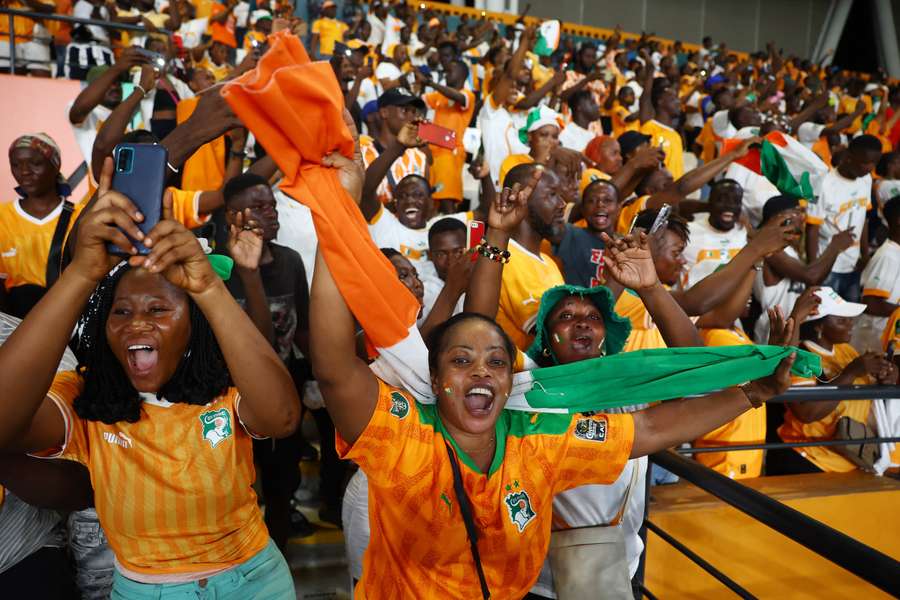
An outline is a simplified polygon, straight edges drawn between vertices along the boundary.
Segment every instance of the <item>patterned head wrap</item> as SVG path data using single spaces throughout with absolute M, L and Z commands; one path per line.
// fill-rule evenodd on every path
M 23 135 L 15 139 L 10 146 L 9 151 L 10 158 L 15 150 L 23 148 L 37 150 L 45 159 L 49 161 L 53 168 L 59 171 L 61 167 L 61 153 L 57 144 L 50 136 L 45 133 L 36 133 Z M 60 171 L 57 175 L 57 192 L 61 197 L 66 198 L 70 196 L 72 191 L 65 177 Z M 19 186 L 14 189 L 23 199 L 26 195 L 25 191 Z
M 42 155 L 58 170 L 61 166 L 61 156 L 59 147 L 53 139 L 48 135 L 44 133 L 37 133 L 23 135 L 14 140 L 9 149 L 10 157 L 14 150 L 25 148 L 36 150 Z

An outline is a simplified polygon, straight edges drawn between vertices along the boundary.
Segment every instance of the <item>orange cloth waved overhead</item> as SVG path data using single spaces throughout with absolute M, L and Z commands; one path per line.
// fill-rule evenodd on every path
M 255 68 L 225 86 L 221 93 L 235 113 L 252 132 L 285 175 L 280 189 L 311 209 L 320 249 L 342 295 L 375 347 L 386 348 L 404 340 L 415 323 L 419 304 L 396 276 L 394 268 L 375 246 L 359 208 L 340 183 L 337 170 L 321 166 L 321 158 L 335 149 L 348 158 L 353 155 L 353 139 L 343 119 L 344 101 L 342 93 L 328 62 L 312 62 L 300 41 L 287 31 L 270 36 L 270 48 Z

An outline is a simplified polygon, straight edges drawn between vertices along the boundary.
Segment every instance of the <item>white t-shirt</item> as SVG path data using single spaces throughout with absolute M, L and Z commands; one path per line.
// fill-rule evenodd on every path
M 367 78 L 361 82 L 359 92 L 357 98 L 357 102 L 362 109 L 371 101 L 376 101 L 383 91 L 382 87 L 378 81 L 371 78 Z
M 523 125 L 527 116 L 523 114 L 511 113 L 502 105 L 495 107 L 491 96 L 487 97 L 478 116 L 478 125 L 482 133 L 482 142 L 484 150 L 484 157 L 487 162 L 495 188 L 499 192 L 501 185 L 499 181 L 500 169 L 505 158 L 512 154 L 528 154 L 531 150 L 526 144 L 522 143 L 518 136 L 518 129 Z
M 376 67 L 375 74 L 376 77 L 379 81 L 385 79 L 394 80 L 402 76 L 402 72 L 394 63 L 383 61 Z
M 753 284 L 753 295 L 760 302 L 762 313 L 754 328 L 755 343 L 762 344 L 768 343 L 770 325 L 767 312 L 770 308 L 780 307 L 783 315 L 787 317 L 792 311 L 797 300 L 806 288 L 802 282 L 795 281 L 785 278 L 770 287 L 765 285 L 763 271 L 758 271 Z M 799 261 L 799 255 L 793 247 L 789 246 L 784 249 L 785 254 Z
M 366 18 L 371 27 L 370 37 L 367 40 L 367 45 L 371 46 L 375 45 L 379 45 L 383 43 L 385 35 L 385 25 L 382 20 L 372 13 L 369 13 Z
M 383 55 L 387 55 L 388 48 L 393 44 L 401 43 L 400 31 L 406 26 L 404 22 L 390 14 L 388 14 L 384 22 L 384 37 L 381 50 Z
M 72 10 L 72 15 L 77 18 L 91 19 L 94 9 L 94 5 L 86 0 L 79 0 L 75 4 Z M 102 27 L 93 25 L 88 25 L 87 27 L 95 41 L 108 45 L 110 40 L 109 35 L 106 29 Z M 100 12 L 103 20 L 109 20 L 109 13 L 106 6 L 100 6 Z
M 579 152 L 583 152 L 587 144 L 596 136 L 594 132 L 584 128 L 572 121 L 566 125 L 559 136 L 559 142 L 564 147 Z
M 874 183 L 877 187 L 876 195 L 878 202 L 878 206 L 880 212 L 886 203 L 893 197 L 900 195 L 900 180 L 888 179 L 881 179 Z
M 427 260 L 420 271 L 419 276 L 423 284 L 424 290 L 423 308 L 420 319 L 424 321 L 432 310 L 437 299 L 444 287 L 445 283 L 438 275 L 431 261 Z M 465 298 L 465 294 L 460 296 L 451 316 L 463 312 Z
M 425 227 L 421 229 L 412 229 L 402 224 L 393 213 L 382 206 L 369 225 L 369 231 L 374 242 L 380 248 L 393 248 L 406 257 L 419 270 L 433 268 L 427 257 L 428 241 L 428 232 L 432 224 L 439 219 L 447 217 L 455 218 L 465 223 L 468 219 L 468 213 L 463 212 L 446 215 L 438 215 L 429 220 Z
M 715 229 L 709 222 L 709 214 L 700 212 L 689 225 L 690 238 L 684 254 L 687 263 L 682 282 L 683 289 L 688 289 L 717 270 L 720 266 L 728 263 L 747 243 L 747 231 L 737 223 L 732 230 L 725 232 Z
M 724 139 L 736 137 L 738 131 L 730 121 L 728 110 L 721 110 L 714 113 L 712 119 L 713 119 L 712 124 L 714 134 L 718 137 Z
M 89 112 L 82 122 L 75 124 L 71 124 L 73 134 L 82 152 L 85 162 L 90 166 L 92 157 L 92 149 L 100 127 L 109 117 L 113 110 L 101 105 L 96 105 L 93 110 Z M 67 116 L 74 102 L 68 104 L 66 107 Z
M 281 191 L 278 187 L 273 187 L 273 193 L 276 200 L 276 207 L 278 214 L 279 229 L 275 239 L 275 243 L 288 247 L 299 253 L 305 267 L 308 287 L 311 286 L 314 269 L 316 252 L 318 243 L 317 236 L 310 209 Z
M 864 270 L 861 276 L 862 295 L 882 298 L 889 303 L 896 304 L 900 303 L 900 245 L 888 238 L 876 252 Z M 888 317 L 879 317 L 864 313 L 858 317 L 854 327 L 852 343 L 860 353 L 881 350 L 881 336 L 884 329 L 887 325 Z
M 696 109 L 694 112 L 686 112 L 685 125 L 692 128 L 702 128 L 704 125 L 704 119 L 701 107 L 702 95 L 699 91 L 695 91 L 689 98 L 685 104 Z
M 806 147 L 811 150 L 814 144 L 818 141 L 821 136 L 822 132 L 826 127 L 825 125 L 811 122 L 804 122 L 798 127 L 797 134 L 797 139 Z
M 739 183 L 743 189 L 742 205 L 744 214 L 746 214 L 751 224 L 756 227 L 760 224 L 762 217 L 762 210 L 767 200 L 780 194 L 777 188 L 765 177 L 737 163 L 730 164 L 724 177 L 732 179 Z
M 872 178 L 870 174 L 854 180 L 847 179 L 840 174 L 837 169 L 831 169 L 823 179 L 821 195 L 817 203 L 811 203 L 807 208 L 807 222 L 819 226 L 819 256 L 823 253 L 834 235 L 842 230 L 851 229 L 857 240 L 861 239 L 867 211 L 871 206 L 871 196 Z M 849 273 L 854 271 L 859 258 L 860 249 L 858 242 L 839 255 L 832 269 L 836 273 Z

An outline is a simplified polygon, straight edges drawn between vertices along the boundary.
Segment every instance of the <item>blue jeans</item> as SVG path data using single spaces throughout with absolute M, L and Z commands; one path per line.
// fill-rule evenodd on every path
M 823 282 L 823 286 L 830 287 L 845 300 L 849 302 L 856 302 L 860 301 L 861 291 L 860 287 L 861 275 L 859 272 L 840 273 L 832 272 Z
M 271 539 L 267 547 L 246 561 L 225 572 L 208 578 L 202 586 L 200 582 L 169 584 L 144 584 L 126 578 L 116 570 L 110 600 L 295 600 L 296 594 L 291 573 L 283 556 Z

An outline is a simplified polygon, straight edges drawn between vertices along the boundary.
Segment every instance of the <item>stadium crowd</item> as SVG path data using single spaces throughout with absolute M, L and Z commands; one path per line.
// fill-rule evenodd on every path
M 18 185 L 0 206 L 0 586 L 22 598 L 295 598 L 285 554 L 289 538 L 312 532 L 294 499 L 314 488 L 321 521 L 343 529 L 356 597 L 583 598 L 587 590 L 606 589 L 610 598 L 629 597 L 641 553 L 646 483 L 671 483 L 675 475 L 648 465 L 646 455 L 685 443 L 701 447 L 900 436 L 900 410 L 884 400 L 766 403 L 792 386 L 897 384 L 894 349 L 900 337 L 900 87 L 878 70 L 860 74 L 767 48 L 745 56 L 707 38 L 700 47 L 620 31 L 600 39 L 574 39 L 531 17 L 508 24 L 447 14 L 404 2 L 309 2 L 307 23 L 287 1 L 185 0 L 10 0 L 4 7 L 142 26 L 145 32 L 16 17 L 12 33 L 0 18 L 0 69 L 34 77 L 66 77 L 85 81 L 67 116 L 88 168 L 89 193 L 78 199 L 62 172 L 59 146 L 45 133 L 23 132 L 9 148 L 9 167 Z M 576 373 L 593 381 L 636 364 L 633 379 L 661 359 L 666 376 L 705 364 L 690 400 L 616 378 L 634 399 L 570 412 L 511 409 L 523 374 Z M 351 288 L 376 271 L 349 272 L 334 258 L 340 239 L 381 249 L 366 265 L 389 261 L 393 275 L 372 289 L 370 312 L 416 300 L 411 336 L 429 347 L 425 393 L 388 376 L 392 352 L 377 344 Z M 896 470 L 900 451 L 894 443 L 696 453 L 694 459 L 734 480 L 784 474 Z M 167 153 L 162 220 L 150 231 L 137 229 L 146 216 L 113 187 L 113 151 L 119 144 L 162 145 Z M 281 90 L 287 107 L 305 84 L 344 112 L 276 142 L 270 115 L 240 95 L 258 78 Z M 327 70 L 305 83 L 279 78 L 265 60 L 297 60 L 297 39 Z M 289 141 L 341 184 L 298 186 Z M 771 359 L 750 381 L 716 371 L 711 357 L 751 361 L 757 349 Z M 352 208 L 326 228 L 313 196 L 323 205 L 346 195 Z M 313 153 L 313 132 L 328 140 L 343 131 L 354 145 Z M 318 485 L 301 482 L 299 461 L 321 462 Z M 304 439 L 300 422 L 314 421 L 319 449 Z M 683 348 L 682 354 L 630 353 Z M 800 359 L 822 365 L 801 373 Z

